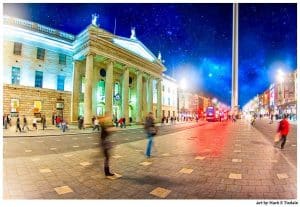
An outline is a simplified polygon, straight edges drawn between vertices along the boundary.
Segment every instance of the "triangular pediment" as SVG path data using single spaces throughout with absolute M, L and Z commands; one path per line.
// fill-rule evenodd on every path
M 113 43 L 118 46 L 131 52 L 149 61 L 153 62 L 157 61 L 157 57 L 146 47 L 143 43 L 136 39 L 132 39 L 120 37 L 117 37 L 112 39 Z

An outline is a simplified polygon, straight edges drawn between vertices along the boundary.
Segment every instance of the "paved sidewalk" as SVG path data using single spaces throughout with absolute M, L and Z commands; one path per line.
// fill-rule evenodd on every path
M 124 177 L 114 180 L 106 179 L 103 174 L 103 158 L 100 149 L 96 148 L 65 153 L 50 154 L 41 156 L 32 156 L 3 159 L 3 186 L 4 199 L 142 199 L 295 199 L 297 191 L 296 168 L 279 149 L 273 147 L 272 143 L 262 134 L 242 119 L 236 122 L 210 123 L 171 134 L 155 137 L 154 142 L 153 155 L 152 159 L 146 159 L 144 155 L 147 140 L 134 141 L 117 145 L 112 152 L 111 169 Z
M 87 128 L 80 130 L 79 130 L 77 126 L 73 125 L 70 125 L 68 130 L 65 131 L 67 132 L 62 132 L 61 128 L 56 127 L 53 125 L 47 126 L 47 127 L 44 131 L 39 124 L 37 131 L 32 129 L 28 131 L 16 132 L 16 127 L 14 126 L 10 127 L 7 129 L 3 129 L 3 137 L 7 138 L 9 137 L 13 138 L 14 137 L 33 137 L 52 136 L 69 135 L 80 134 L 84 134 L 97 133 L 97 130 L 93 131 L 92 128 Z M 126 130 L 143 128 L 145 126 L 143 125 L 127 125 L 126 128 L 115 127 L 111 127 L 107 130 L 112 131 L 119 131 Z M 204 122 L 206 121 L 201 121 L 197 122 L 193 121 L 194 122 L 176 122 L 178 123 L 172 125 L 171 123 L 165 124 L 162 126 L 166 127 L 170 127 L 179 125 L 182 126 L 187 126 L 199 124 Z M 159 123 L 155 126 L 162 127 L 161 123 Z

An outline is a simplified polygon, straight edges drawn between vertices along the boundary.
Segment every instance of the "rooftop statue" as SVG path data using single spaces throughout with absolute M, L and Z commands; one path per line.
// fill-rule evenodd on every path
M 132 39 L 136 39 L 135 27 L 132 27 L 131 30 L 131 34 L 130 38 Z
M 159 50 L 158 56 L 158 60 L 160 60 L 161 62 L 162 58 L 161 53 Z
M 92 14 L 92 25 L 97 26 L 99 26 L 97 24 L 97 20 L 99 17 L 99 15 L 95 13 L 96 14 Z

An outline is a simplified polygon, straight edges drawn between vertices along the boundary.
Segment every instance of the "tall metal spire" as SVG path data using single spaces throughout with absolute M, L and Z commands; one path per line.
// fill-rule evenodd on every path
M 237 107 L 238 107 L 238 3 L 233 3 L 233 11 L 232 38 L 232 84 L 231 103 L 231 108 L 234 109 Z

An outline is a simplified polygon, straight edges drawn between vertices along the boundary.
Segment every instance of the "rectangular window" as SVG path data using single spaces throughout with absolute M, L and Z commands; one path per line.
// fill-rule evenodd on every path
M 34 113 L 40 113 L 42 109 L 42 102 L 40 101 L 34 101 Z
M 15 113 L 18 112 L 19 112 L 19 99 L 11 99 L 11 112 Z
M 65 76 L 58 75 L 57 78 L 57 90 L 59 90 L 63 91 L 64 90 Z
M 45 49 L 41 48 L 37 48 L 37 59 L 44 60 L 45 54 Z
M 64 65 L 66 65 L 66 55 L 64 54 L 59 54 L 59 64 Z
M 22 43 L 14 42 L 14 45 L 13 54 L 17 55 L 21 55 L 22 47 Z
M 39 71 L 36 71 L 35 74 L 35 87 L 39 87 L 42 88 L 43 78 L 43 72 Z
M 17 85 L 21 84 L 20 83 L 20 68 L 18 67 L 12 67 L 12 84 Z

